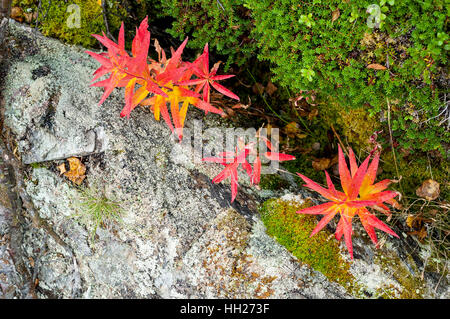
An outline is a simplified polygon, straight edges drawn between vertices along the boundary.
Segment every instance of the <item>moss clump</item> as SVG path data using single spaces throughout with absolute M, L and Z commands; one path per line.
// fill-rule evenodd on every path
M 275 76 L 271 79 L 280 86 L 288 86 L 293 92 L 314 90 L 324 97 L 333 97 L 345 111 L 363 107 L 366 113 L 381 119 L 389 113 L 393 135 L 402 147 L 425 151 L 438 149 L 443 153 L 450 136 L 445 129 L 441 112 L 443 108 L 442 99 L 446 90 L 448 73 L 445 67 L 450 47 L 448 43 L 448 10 L 443 1 L 398 1 L 380 4 L 384 19 L 379 26 L 370 26 L 368 8 L 371 3 L 364 0 L 352 1 L 293 1 L 245 0 L 245 7 L 249 9 L 253 20 L 253 27 L 249 36 L 257 42 L 259 59 L 271 62 L 271 69 Z M 387 122 L 383 123 L 383 129 L 387 131 Z M 330 18 L 335 13 L 335 20 Z
M 392 151 L 387 151 L 383 153 L 383 159 L 384 161 L 382 166 L 383 172 L 378 179 L 398 177 L 395 165 L 396 162 L 398 169 L 398 174 L 403 177 L 399 185 L 394 187 L 401 191 L 404 195 L 413 198 L 417 198 L 416 189 L 426 180 L 431 178 L 440 184 L 440 198 L 447 201 L 450 201 L 450 186 L 449 182 L 450 178 L 450 172 L 445 159 L 440 158 L 440 156 L 433 157 L 429 156 L 429 160 L 424 156 L 422 157 L 414 156 L 410 154 L 404 154 L 403 149 L 396 148 L 396 161 L 393 156 Z
M 336 121 L 338 125 L 342 128 L 341 132 L 342 132 L 348 142 L 352 145 L 357 145 L 357 148 L 362 149 L 367 147 L 369 143 L 369 139 L 374 132 L 381 130 L 381 126 L 379 121 L 377 120 L 375 116 L 370 116 L 367 111 L 362 108 L 348 110 L 344 112 L 341 107 L 338 113 L 339 115 Z
M 289 182 L 279 176 L 280 175 L 274 174 L 270 174 L 272 175 L 265 175 L 261 176 L 260 186 L 262 189 L 273 190 L 277 190 L 284 189 L 289 187 Z
M 339 244 L 333 237 L 332 233 L 325 229 L 310 238 L 311 233 L 317 224 L 316 217 L 309 215 L 296 214 L 295 212 L 312 204 L 308 201 L 303 204 L 295 202 L 290 202 L 279 199 L 270 199 L 263 204 L 260 210 L 262 220 L 267 229 L 267 233 L 288 249 L 291 253 L 301 261 L 309 265 L 315 270 L 319 271 L 325 275 L 331 281 L 337 282 L 350 290 L 352 289 L 354 277 L 349 272 L 350 264 L 341 257 Z
M 187 45 L 192 48 L 198 49 L 202 49 L 207 41 L 211 49 L 225 57 L 227 57 L 226 66 L 232 63 L 242 64 L 247 60 L 254 56 L 255 45 L 254 41 L 250 41 L 249 37 L 252 21 L 249 17 L 249 10 L 245 8 L 243 0 L 222 0 L 218 1 L 202 0 L 187 0 L 153 1 L 145 0 L 148 4 L 149 9 L 153 11 L 160 17 L 169 17 L 173 18 L 173 22 L 167 31 L 173 36 L 183 39 L 189 34 L 190 40 Z
M 44 35 L 58 38 L 66 42 L 73 44 L 78 44 L 86 47 L 90 47 L 96 44 L 97 40 L 90 35 L 93 34 L 100 34 L 105 30 L 105 26 L 101 6 L 97 0 L 73 0 L 71 1 L 42 1 L 42 5 L 39 11 L 39 28 Z M 108 24 L 111 33 L 115 34 L 119 27 L 122 19 L 125 15 L 124 9 L 120 6 L 118 1 L 108 1 Z M 39 1 L 31 0 L 13 0 L 13 7 L 20 7 L 25 12 L 29 13 L 38 11 L 37 6 Z M 79 25 L 76 23 L 79 15 Z

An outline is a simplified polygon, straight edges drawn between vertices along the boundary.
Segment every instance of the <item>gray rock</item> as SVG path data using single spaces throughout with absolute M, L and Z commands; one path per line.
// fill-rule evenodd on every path
M 66 158 L 72 156 L 83 156 L 104 151 L 107 143 L 104 134 L 104 129 L 98 121 L 95 110 L 99 108 L 95 102 L 99 97 L 100 91 L 89 87 L 93 63 L 80 49 L 61 46 L 44 48 L 39 46 L 40 52 L 31 59 L 26 57 L 12 64 L 6 77 L 3 95 L 6 102 L 4 114 L 5 123 L 16 136 L 20 153 L 25 164 Z M 34 45 L 30 32 L 24 32 L 17 39 L 30 45 Z M 35 42 L 40 43 L 40 37 Z

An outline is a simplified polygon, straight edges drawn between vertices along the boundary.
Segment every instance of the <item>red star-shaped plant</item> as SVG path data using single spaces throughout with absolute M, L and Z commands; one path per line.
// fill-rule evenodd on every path
M 193 73 L 199 78 L 185 81 L 181 81 L 176 84 L 181 85 L 196 85 L 195 92 L 200 93 L 203 89 L 203 100 L 208 103 L 210 102 L 210 86 L 211 86 L 221 93 L 229 97 L 234 99 L 239 100 L 239 97 L 229 90 L 223 86 L 217 83 L 217 81 L 224 80 L 235 76 L 233 75 L 216 75 L 220 63 L 216 63 L 213 68 L 209 72 L 209 59 L 208 44 L 206 44 L 203 53 L 190 66 L 193 72 Z
M 351 224 L 353 216 L 358 215 L 364 227 L 374 244 L 378 246 L 374 229 L 377 228 L 398 238 L 398 235 L 370 212 L 367 208 L 368 207 L 383 211 L 386 215 L 390 215 L 388 207 L 383 204 L 384 202 L 394 204 L 394 197 L 398 195 L 397 192 L 385 190 L 391 182 L 390 180 L 384 180 L 374 184 L 379 161 L 379 154 L 376 154 L 369 167 L 370 154 L 362 164 L 358 168 L 353 151 L 349 149 L 350 168 L 350 172 L 347 166 L 342 150 L 339 146 L 338 154 L 339 162 L 339 173 L 343 192 L 336 190 L 328 173 L 325 171 L 328 189 L 326 189 L 314 182 L 302 174 L 297 173 L 305 182 L 307 187 L 317 192 L 330 201 L 320 205 L 303 209 L 297 212 L 301 214 L 322 214 L 324 216 L 310 235 L 313 236 L 328 224 L 336 214 L 340 214 L 341 217 L 338 223 L 335 235 L 339 241 L 344 235 L 346 245 L 352 259 L 353 259 L 352 232 L 352 226 Z
M 254 142 L 244 145 L 243 139 L 239 138 L 235 152 L 222 152 L 218 154 L 218 157 L 210 157 L 204 158 L 201 160 L 210 162 L 219 163 L 225 166 L 225 169 L 218 174 L 212 181 L 214 183 L 218 183 L 231 176 L 231 190 L 232 194 L 231 203 L 236 198 L 238 185 L 238 168 L 240 164 L 250 178 L 251 183 L 255 185 L 259 184 L 261 171 L 261 161 Z M 267 138 L 261 136 L 257 136 L 265 142 L 270 151 L 262 153 L 264 156 L 271 160 L 280 161 L 295 160 L 294 156 L 286 154 L 272 152 L 272 146 L 270 142 Z M 253 162 L 253 168 L 246 158 L 251 154 L 256 156 Z

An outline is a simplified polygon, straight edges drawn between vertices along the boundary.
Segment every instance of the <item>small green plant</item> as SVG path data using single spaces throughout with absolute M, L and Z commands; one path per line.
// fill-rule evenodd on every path
M 304 69 L 303 68 L 299 71 L 301 71 L 302 76 L 306 78 L 310 82 L 312 81 L 315 74 L 314 70 L 310 69 L 312 68 Z
M 313 20 L 312 13 L 307 14 L 309 15 L 301 15 L 298 21 L 300 24 L 304 24 L 309 28 L 310 28 L 315 25 L 315 22 Z
M 75 207 L 79 212 L 75 215 L 73 217 L 78 219 L 90 229 L 90 239 L 93 244 L 95 237 L 98 227 L 109 227 L 116 222 L 120 222 L 123 214 L 123 211 L 120 203 L 105 196 L 105 194 L 95 187 L 90 188 L 84 187 L 79 189 L 79 197 Z

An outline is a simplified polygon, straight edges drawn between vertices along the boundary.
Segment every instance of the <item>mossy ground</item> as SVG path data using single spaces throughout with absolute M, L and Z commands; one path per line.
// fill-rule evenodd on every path
M 275 174 L 272 174 L 268 175 L 263 175 L 261 176 L 261 180 L 259 185 L 262 189 L 273 190 L 278 190 L 288 188 L 289 184 L 289 182 L 284 179 L 280 176 Z
M 308 200 L 302 204 L 292 201 L 284 201 L 280 199 L 270 199 L 263 204 L 260 210 L 262 220 L 267 229 L 267 233 L 274 238 L 289 251 L 301 262 L 310 265 L 313 269 L 321 272 L 331 281 L 337 282 L 348 289 L 352 288 L 354 278 L 349 272 L 350 264 L 343 259 L 340 254 L 341 250 L 338 243 L 331 232 L 326 229 L 311 237 L 309 236 L 317 224 L 315 216 L 308 215 L 296 214 L 296 211 L 312 205 Z
M 102 8 L 97 0 L 73 0 L 71 1 L 42 1 L 42 5 L 39 11 L 39 28 L 44 35 L 52 37 L 58 38 L 68 43 L 81 45 L 85 47 L 92 47 L 99 42 L 90 34 L 101 34 L 101 32 L 106 30 L 102 12 Z M 109 6 L 108 23 L 110 31 L 113 35 L 116 35 L 123 17 L 125 17 L 125 10 L 115 1 L 109 1 Z M 12 6 L 21 8 L 24 13 L 38 13 L 38 1 L 34 0 L 13 0 Z M 75 23 L 75 16 L 79 14 L 80 20 L 80 26 Z M 36 24 L 36 18 L 31 22 L 33 26 Z

